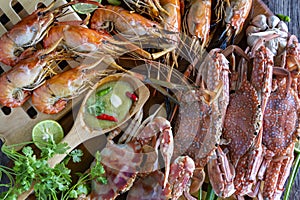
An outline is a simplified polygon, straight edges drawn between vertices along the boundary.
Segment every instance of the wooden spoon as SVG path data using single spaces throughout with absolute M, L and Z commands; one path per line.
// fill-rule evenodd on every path
M 66 154 L 59 154 L 48 160 L 49 165 L 52 167 L 59 163 L 65 158 L 67 154 L 80 144 L 90 139 L 106 133 L 122 125 L 141 109 L 148 99 L 150 94 L 148 88 L 138 79 L 132 76 L 125 74 L 116 74 L 105 77 L 101 80 L 88 92 L 83 101 L 73 126 L 69 132 L 60 143 L 67 143 L 70 148 Z M 137 95 L 139 99 L 134 103 L 129 111 L 128 115 L 121 121 L 117 125 L 104 129 L 99 129 L 91 128 L 85 123 L 84 118 L 84 112 L 86 103 L 89 98 L 94 92 L 97 88 L 109 82 L 120 81 L 120 80 L 129 83 Z M 18 200 L 25 199 L 28 197 L 33 190 L 33 184 L 30 191 L 22 193 L 18 198 Z

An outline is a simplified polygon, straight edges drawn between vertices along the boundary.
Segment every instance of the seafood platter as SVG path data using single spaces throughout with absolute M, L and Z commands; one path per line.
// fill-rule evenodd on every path
M 1 3 L 0 23 L 0 137 L 4 143 L 1 150 L 11 160 L 0 168 L 1 188 L 0 199 L 77 199 L 81 200 L 96 199 L 190 199 L 288 199 L 290 189 L 299 166 L 299 105 L 300 45 L 296 36 L 290 34 L 285 22 L 286 17 L 274 15 L 260 0 L 146 0 L 43 0 L 9 0 Z

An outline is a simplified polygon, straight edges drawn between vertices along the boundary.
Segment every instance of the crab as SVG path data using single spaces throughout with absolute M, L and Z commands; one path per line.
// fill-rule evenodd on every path
M 298 92 L 298 97 L 300 97 L 300 82 L 299 78 L 300 72 L 300 45 L 296 36 L 295 35 L 291 35 L 288 41 L 287 47 L 286 50 L 286 56 L 283 62 L 283 67 L 289 71 L 291 72 L 292 78 L 292 87 L 297 94 Z
M 166 186 L 164 186 L 164 175 L 161 171 L 157 170 L 151 173 L 144 177 L 142 177 L 137 181 L 135 183 L 132 188 L 127 195 L 127 199 L 134 200 L 139 200 L 146 199 L 144 200 L 153 199 L 177 199 L 185 193 L 186 198 L 190 200 L 194 200 L 196 199 L 189 195 L 189 191 L 190 180 L 193 174 L 195 167 L 194 161 L 190 157 L 186 156 L 180 156 L 175 159 L 170 168 L 170 176 L 169 174 L 168 182 Z
M 251 82 L 247 80 L 247 63 L 242 58 L 240 68 L 240 82 L 234 84 L 237 89 L 230 95 L 230 99 L 225 118 L 222 138 L 227 142 L 223 144 L 224 151 L 228 151 L 229 157 L 223 154 L 222 149 L 217 149 L 217 157 L 213 163 L 209 163 L 208 168 L 212 185 L 218 196 L 225 197 L 229 197 L 234 193 L 240 196 L 248 195 L 252 193 L 254 184 L 256 184 L 256 178 L 262 159 L 263 148 L 261 143 L 262 133 L 262 120 L 263 112 L 271 90 L 271 86 L 273 69 L 273 54 L 263 44 L 260 40 L 260 46 L 256 45 L 249 54 L 253 59 L 253 66 Z
M 290 73 L 287 70 L 286 74 L 288 78 L 283 79 L 278 77 L 273 81 L 273 90 L 268 101 L 264 115 L 263 124 L 263 133 L 262 142 L 266 149 L 264 160 L 260 170 L 259 177 L 264 183 L 262 191 L 262 195 L 264 199 L 272 199 L 279 200 L 284 189 L 284 185 L 289 175 L 290 169 L 292 165 L 294 157 L 293 153 L 296 140 L 300 137 L 299 128 L 299 101 L 297 93 L 290 87 L 291 81 Z
M 133 199 L 137 192 L 143 192 L 146 197 L 147 190 L 150 186 L 150 191 L 158 189 L 153 198 L 164 199 L 170 198 L 177 199 L 189 188 L 190 180 L 194 170 L 194 161 L 190 158 L 186 156 L 179 156 L 172 164 L 171 159 L 174 145 L 170 122 L 162 117 L 154 117 L 154 113 L 142 122 L 141 121 L 143 111 L 141 110 L 129 124 L 127 129 L 122 132 L 126 135 L 118 141 L 125 141 L 125 143 L 115 143 L 113 139 L 123 130 L 117 129 L 110 133 L 105 147 L 100 154 L 102 159 L 101 162 L 105 169 L 107 181 L 106 185 L 99 183 L 95 180 L 92 181 L 92 191 L 90 195 L 86 197 L 80 197 L 83 199 L 114 199 L 121 194 L 130 190 L 128 199 Z M 165 164 L 160 166 L 159 157 L 161 155 Z M 159 171 L 164 167 L 164 172 Z
M 175 147 L 174 156 L 183 155 L 188 155 L 194 160 L 196 167 L 193 177 L 193 182 L 191 186 L 191 193 L 197 191 L 202 184 L 205 176 L 204 169 L 209 160 L 215 157 L 215 151 L 220 141 L 220 137 L 222 133 L 222 128 L 229 99 L 229 61 L 225 58 L 234 51 L 238 52 L 240 54 L 245 54 L 242 50 L 235 46 L 229 46 L 226 50 L 214 49 L 210 51 L 199 68 L 195 84 L 201 88 L 196 90 L 191 90 L 183 94 L 181 98 L 181 102 L 178 116 L 175 128 L 175 139 L 174 137 Z

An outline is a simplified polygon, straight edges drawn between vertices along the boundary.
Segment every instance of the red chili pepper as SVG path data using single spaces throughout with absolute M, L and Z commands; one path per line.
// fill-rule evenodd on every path
M 133 100 L 134 101 L 138 101 L 138 98 L 135 94 L 128 91 L 126 92 L 126 96 Z
M 96 119 L 111 121 L 118 122 L 118 119 L 116 117 L 109 115 L 105 114 L 101 114 L 95 117 L 98 118 Z

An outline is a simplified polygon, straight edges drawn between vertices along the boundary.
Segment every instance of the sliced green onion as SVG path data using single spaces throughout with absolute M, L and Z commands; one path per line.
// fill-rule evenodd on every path
M 111 91 L 112 91 L 112 86 L 111 88 L 110 86 L 106 88 L 99 91 L 98 91 L 96 95 L 99 97 L 105 96 L 107 94 Z

